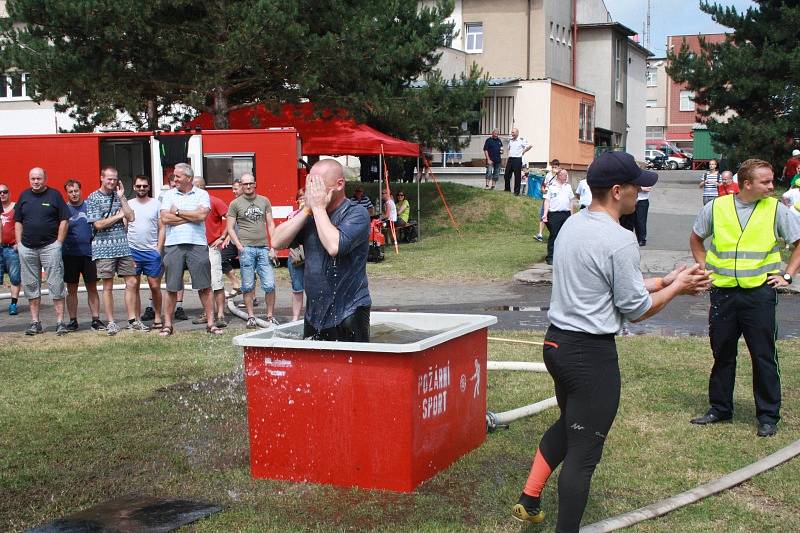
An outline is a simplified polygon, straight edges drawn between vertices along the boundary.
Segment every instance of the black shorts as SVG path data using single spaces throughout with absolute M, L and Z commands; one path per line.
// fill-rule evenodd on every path
M 96 283 L 98 280 L 96 267 L 95 263 L 90 256 L 75 256 L 63 255 L 64 273 L 64 282 L 70 284 L 78 283 L 82 274 L 84 283 Z

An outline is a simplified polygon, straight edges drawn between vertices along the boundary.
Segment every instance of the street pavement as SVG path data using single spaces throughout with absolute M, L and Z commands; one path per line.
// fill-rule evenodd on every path
M 374 310 L 386 311 L 490 314 L 498 318 L 497 329 L 520 330 L 544 330 L 547 326 L 547 314 L 550 292 L 550 270 L 546 265 L 538 264 L 521 272 L 510 281 L 460 283 L 462 289 L 454 292 L 453 284 L 445 281 L 372 279 L 370 285 Z M 697 186 L 700 171 L 661 171 L 659 181 L 652 193 L 648 224 L 647 246 L 641 249 L 643 271 L 647 276 L 669 272 L 679 262 L 689 263 L 688 238 L 695 215 L 702 205 L 701 192 Z M 708 295 L 678 297 L 665 310 L 645 322 L 626 325 L 626 332 L 632 334 L 691 335 L 707 335 Z M 782 339 L 800 335 L 800 295 L 784 294 L 779 297 L 778 311 L 779 335 Z M 0 300 L 0 333 L 24 331 L 29 323 L 27 302 L 22 298 L 20 302 L 20 315 L 9 317 L 5 311 L 8 300 Z M 278 279 L 277 284 L 276 316 L 282 323 L 291 317 L 291 292 L 288 281 Z M 48 333 L 52 335 L 56 326 L 50 297 L 44 296 L 41 316 Z M 187 290 L 183 306 L 192 318 L 203 312 L 195 292 Z M 115 311 L 118 323 L 123 323 L 125 314 L 121 290 L 115 292 Z M 85 293 L 81 293 L 79 313 L 82 324 L 89 325 Z M 192 325 L 190 321 L 176 322 L 176 331 L 203 329 L 204 325 Z M 243 331 L 244 322 L 232 316 L 230 327 Z M 143 303 L 147 301 L 147 292 L 142 290 Z M 263 317 L 264 309 L 263 302 L 259 309 Z

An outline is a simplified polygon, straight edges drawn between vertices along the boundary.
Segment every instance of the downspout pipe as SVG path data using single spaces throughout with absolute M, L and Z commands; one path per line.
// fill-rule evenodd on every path
M 528 0 L 527 5 L 526 20 L 527 24 L 526 41 L 526 80 L 531 79 L 531 66 L 530 68 L 531 60 L 531 13 L 532 5 L 531 0 Z
M 576 52 L 578 41 L 577 11 L 577 0 L 572 0 L 572 47 L 571 51 L 572 61 L 572 86 L 576 87 L 577 71 L 577 57 Z

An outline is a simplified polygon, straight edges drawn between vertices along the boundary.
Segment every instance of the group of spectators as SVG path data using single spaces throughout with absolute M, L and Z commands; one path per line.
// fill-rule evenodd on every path
M 402 232 L 407 231 L 403 228 L 407 228 L 410 232 L 408 240 L 411 241 L 415 240 L 415 234 L 412 229 L 414 222 L 410 220 L 411 208 L 409 201 L 404 190 L 398 190 L 394 197 L 388 189 L 382 189 L 381 196 L 382 211 L 379 218 L 387 223 L 391 222 Z M 359 185 L 354 190 L 353 195 L 350 200 L 366 208 L 371 218 L 376 216 L 374 204 L 371 200 L 365 193 L 364 189 Z
M 8 185 L 0 184 L 2 211 L 0 281 L 6 271 L 12 288 L 8 314 L 16 315 L 21 286 L 29 302 L 31 322 L 25 334 L 36 335 L 45 331 L 39 316 L 43 270 L 54 305 L 57 335 L 79 330 L 77 289 L 82 276 L 86 289 L 92 329 L 115 336 L 121 329 L 114 316 L 114 276 L 124 280 L 124 299 L 128 330 L 141 331 L 156 329 L 161 336 L 173 335 L 173 320 L 187 319 L 182 304 L 186 269 L 203 306 L 203 315 L 194 323 L 205 323 L 208 334 L 219 335 L 227 324 L 224 313 L 225 297 L 243 293 L 249 327 L 256 327 L 254 315 L 254 293 L 256 272 L 266 295 L 267 321 L 274 325 L 274 252 L 268 245 L 274 227 L 269 200 L 255 193 L 255 176 L 246 173 L 232 186 L 236 197 L 230 206 L 205 192 L 205 183 L 188 164 L 178 163 L 170 177 L 170 188 L 157 198 L 151 197 L 151 179 L 141 175 L 133 178 L 134 199 L 128 199 L 115 167 L 102 168 L 99 187 L 84 199 L 82 183 L 72 178 L 65 183 L 66 202 L 59 191 L 47 186 L 47 173 L 40 167 L 29 170 L 29 186 L 13 203 Z M 152 298 L 142 314 L 140 295 L 141 274 L 146 276 Z M 242 281 L 240 287 L 230 260 L 239 255 Z M 97 281 L 102 281 L 104 322 L 101 318 Z M 233 291 L 225 295 L 224 275 L 232 281 Z M 166 293 L 162 301 L 161 280 L 166 282 Z M 65 299 L 68 316 L 66 321 L 64 310 Z

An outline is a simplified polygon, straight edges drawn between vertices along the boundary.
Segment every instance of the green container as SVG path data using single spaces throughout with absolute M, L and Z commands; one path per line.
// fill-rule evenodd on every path
M 721 159 L 722 155 L 714 150 L 712 143 L 712 136 L 710 131 L 706 129 L 693 129 L 693 158 L 696 160 L 700 160 Z

